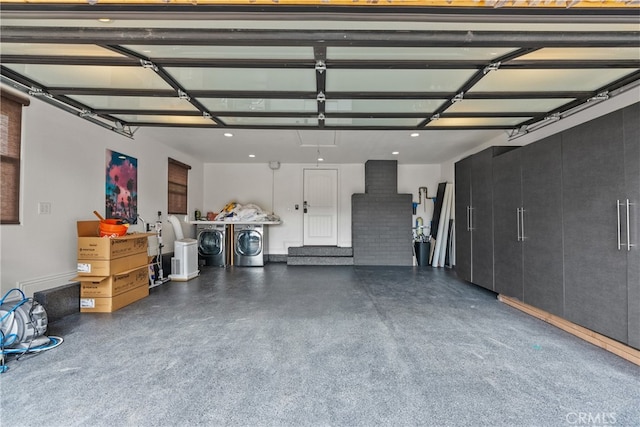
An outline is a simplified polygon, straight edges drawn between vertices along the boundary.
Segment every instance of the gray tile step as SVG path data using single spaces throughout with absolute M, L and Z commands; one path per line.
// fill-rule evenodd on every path
M 318 265 L 337 266 L 341 266 L 354 265 L 353 257 L 341 256 L 329 256 L 325 257 L 321 256 L 289 256 L 287 259 L 287 265 L 291 266 Z
M 301 247 L 288 247 L 288 257 L 307 256 L 338 257 L 353 257 L 353 251 L 352 247 L 323 246 L 303 246 Z

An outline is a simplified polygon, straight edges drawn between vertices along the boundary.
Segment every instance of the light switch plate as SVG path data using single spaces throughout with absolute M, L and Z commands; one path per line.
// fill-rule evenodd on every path
M 52 203 L 50 202 L 39 202 L 38 205 L 38 214 L 41 215 L 50 215 L 52 210 Z

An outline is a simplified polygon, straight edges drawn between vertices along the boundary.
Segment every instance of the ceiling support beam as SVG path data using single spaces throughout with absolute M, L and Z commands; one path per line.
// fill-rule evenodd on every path
M 113 88 L 90 88 L 56 87 L 48 89 L 51 94 L 111 96 L 162 97 L 175 97 L 175 91 L 169 90 Z M 592 91 L 556 91 L 534 92 L 522 91 L 516 92 L 510 91 L 508 92 L 469 92 L 465 94 L 465 99 L 547 99 L 570 98 L 582 98 L 592 96 Z M 227 91 L 207 90 L 193 90 L 189 93 L 196 98 L 240 98 L 244 99 L 259 98 L 292 99 L 316 99 L 317 94 L 313 92 Z M 326 96 L 333 100 L 338 99 L 399 99 L 432 100 L 447 99 L 451 96 L 451 92 L 329 92 Z
M 89 28 L 1 26 L 0 31 L 1 42 L 26 43 L 59 43 L 92 44 L 205 45 L 246 46 L 340 46 L 363 47 L 369 46 L 384 47 L 499 47 L 517 46 L 525 48 L 542 46 L 551 47 L 637 47 L 640 43 L 640 31 L 616 32 L 598 32 L 597 38 L 590 32 L 478 31 L 392 31 L 292 30 L 262 30 L 170 28 Z
M 216 68 L 289 68 L 306 69 L 313 68 L 317 62 L 309 60 L 271 59 L 234 59 L 200 58 L 154 58 L 152 62 L 163 67 Z M 346 60 L 338 59 L 326 60 L 326 47 L 318 47 L 313 50 L 325 50 L 324 63 L 332 69 L 468 69 L 483 69 L 486 64 L 480 61 L 422 60 Z M 140 66 L 140 60 L 129 57 L 109 57 L 54 55 L 24 55 L 6 54 L 1 56 L 4 64 L 35 64 L 60 65 L 117 66 Z M 640 59 L 576 60 L 524 60 L 510 61 L 502 59 L 501 69 L 555 69 L 640 68 Z

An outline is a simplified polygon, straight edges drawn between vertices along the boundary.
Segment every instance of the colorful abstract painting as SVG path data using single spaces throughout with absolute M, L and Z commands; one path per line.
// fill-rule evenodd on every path
M 111 150 L 106 150 L 106 190 L 105 194 L 106 212 L 105 218 L 113 218 L 126 219 L 129 223 L 134 224 L 137 222 L 137 159 Z

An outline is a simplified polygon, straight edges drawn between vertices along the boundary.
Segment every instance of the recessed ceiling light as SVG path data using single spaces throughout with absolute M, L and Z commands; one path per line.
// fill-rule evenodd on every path
M 228 132 L 223 134 L 225 137 L 233 137 L 233 134 Z
M 321 162 L 324 161 L 324 158 L 320 157 L 316 159 L 318 160 L 317 161 Z
M 112 19 L 108 18 L 99 18 L 98 21 L 102 23 L 111 23 L 112 21 Z
M 398 151 L 394 151 L 393 153 L 392 151 L 392 155 L 397 155 L 400 153 Z
M 410 136 L 413 137 L 418 137 L 419 135 L 419 133 L 415 132 L 417 133 L 411 133 Z
M 250 159 L 251 158 L 255 158 L 256 157 L 255 154 L 249 154 Z

